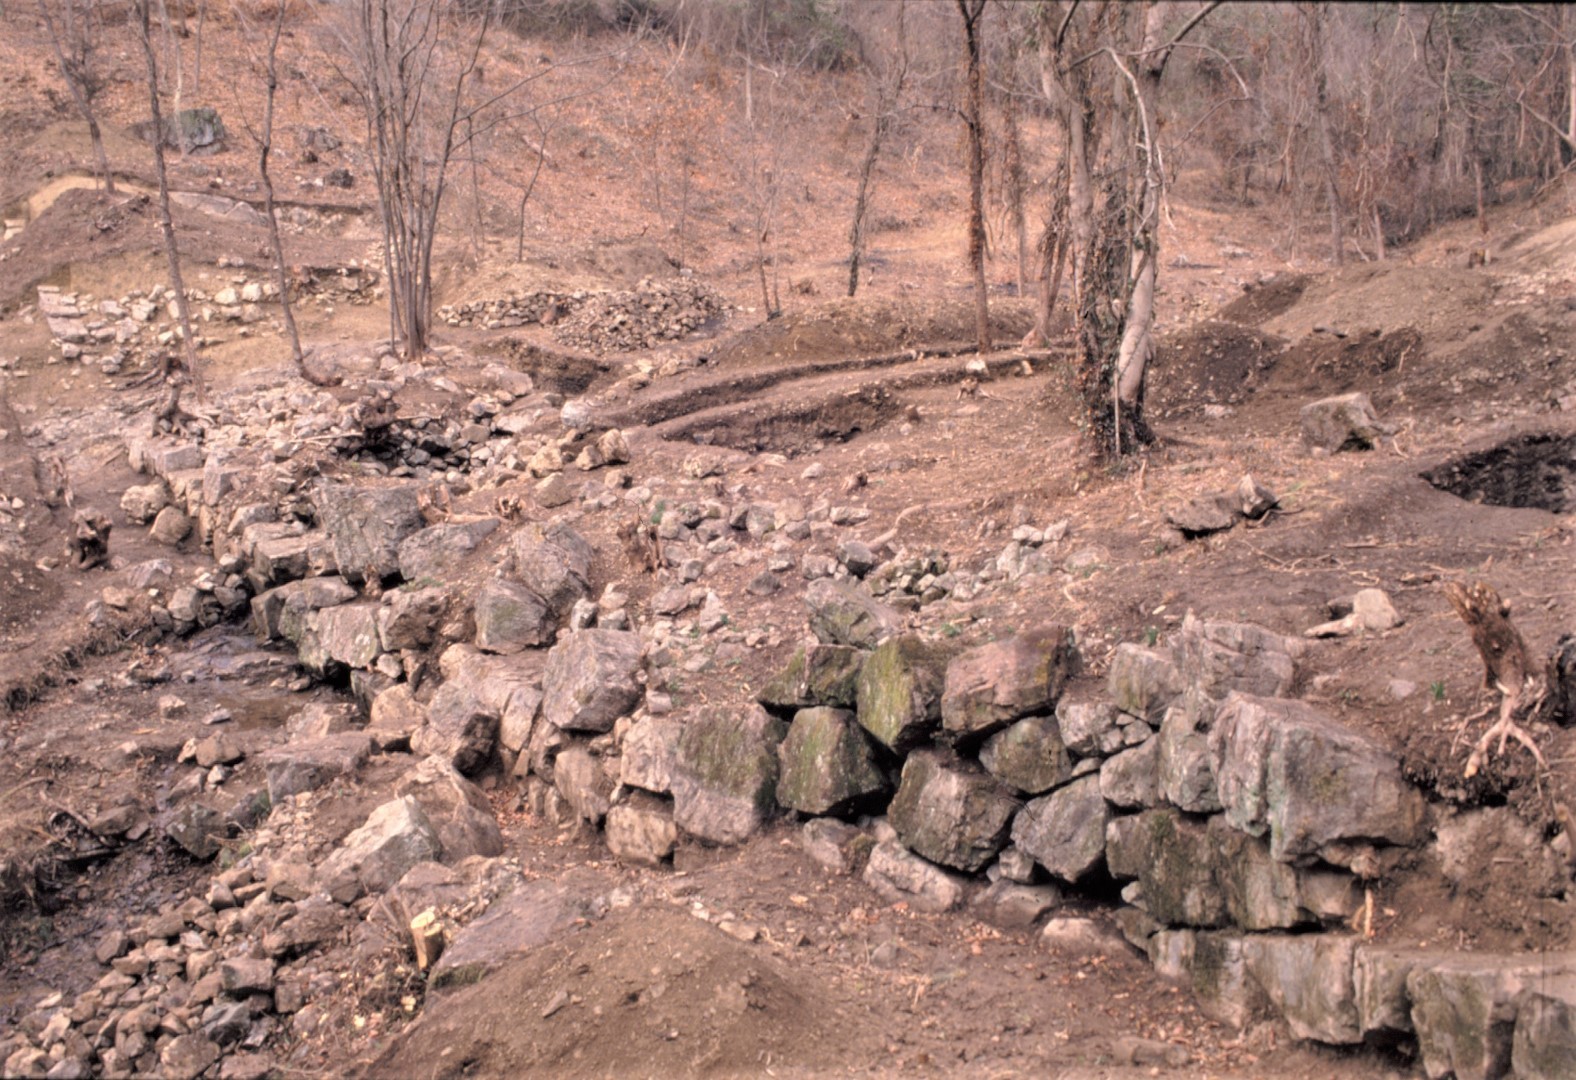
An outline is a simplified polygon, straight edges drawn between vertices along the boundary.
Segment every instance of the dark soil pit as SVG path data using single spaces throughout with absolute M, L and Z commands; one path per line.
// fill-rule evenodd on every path
M 1562 514 L 1576 508 L 1576 435 L 1537 433 L 1518 437 L 1483 451 L 1459 458 L 1422 473 L 1422 478 L 1437 488 L 1471 502 L 1497 506 L 1541 509 Z
M 882 386 L 862 387 L 834 401 L 819 401 L 801 406 L 790 405 L 768 412 L 751 409 L 723 419 L 699 420 L 670 432 L 670 439 L 731 448 L 751 452 L 775 452 L 791 457 L 821 449 L 828 443 L 846 442 L 858 434 L 876 430 L 901 412 L 902 405 L 891 391 Z

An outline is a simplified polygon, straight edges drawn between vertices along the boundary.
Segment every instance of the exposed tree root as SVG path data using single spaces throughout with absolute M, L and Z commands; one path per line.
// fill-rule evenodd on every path
M 1485 667 L 1485 685 L 1502 693 L 1498 720 L 1479 738 L 1468 758 L 1463 777 L 1471 779 L 1491 757 L 1503 754 L 1511 738 L 1529 750 L 1543 769 L 1548 765 L 1530 733 L 1521 725 L 1530 717 L 1543 715 L 1548 699 L 1548 681 L 1542 667 L 1534 663 L 1525 640 L 1509 619 L 1510 608 L 1485 581 L 1465 585 L 1451 581 L 1443 589 L 1451 605 L 1466 624 Z

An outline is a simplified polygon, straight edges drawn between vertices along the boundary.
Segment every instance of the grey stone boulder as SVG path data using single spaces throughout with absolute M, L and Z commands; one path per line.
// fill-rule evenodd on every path
M 1160 740 L 1151 738 L 1142 743 L 1108 758 L 1102 765 L 1099 773 L 1101 794 L 1112 805 L 1121 809 L 1140 809 L 1158 805 L 1161 801 L 1159 766 Z
M 1195 722 L 1194 714 L 1178 704 L 1167 710 L 1155 741 L 1157 745 L 1157 778 L 1161 795 L 1171 804 L 1192 813 L 1211 813 L 1221 810 L 1221 805 L 1217 791 L 1207 731 Z
M 1023 929 L 1031 926 L 1047 913 L 1061 906 L 1064 899 L 1062 890 L 1053 885 L 1024 885 L 1000 878 L 982 891 L 971 903 L 971 910 L 985 922 L 1008 929 Z
M 1302 439 L 1307 447 L 1332 453 L 1347 450 L 1368 450 L 1374 448 L 1391 429 L 1380 421 L 1370 398 L 1365 392 L 1355 392 L 1322 399 L 1303 406 L 1299 416 Z
M 1331 861 L 1342 859 L 1341 848 L 1349 843 L 1411 845 L 1422 840 L 1425 811 L 1422 795 L 1403 778 L 1397 759 L 1372 741 L 1339 725 L 1305 703 L 1235 694 L 1221 708 L 1208 738 L 1218 792 L 1229 823 L 1250 835 L 1269 835 L 1271 856 L 1283 862 L 1319 854 Z
M 555 615 L 566 614 L 576 601 L 590 596 L 594 549 L 578 532 L 564 524 L 552 524 L 545 528 L 529 525 L 517 532 L 512 540 L 514 574 L 522 584 L 540 597 Z
M 1065 697 L 1057 704 L 1056 715 L 1059 736 L 1069 751 L 1083 757 L 1106 756 L 1122 749 L 1124 742 L 1118 723 L 1118 714 L 1114 705 L 1104 700 L 1091 700 L 1074 701 Z
M 1242 950 L 1249 973 L 1287 1023 L 1293 1037 L 1337 1045 L 1362 1042 L 1353 978 L 1353 964 L 1358 938 L 1350 933 L 1330 934 L 1256 934 L 1245 937 Z
M 1523 991 L 1516 1000 L 1516 1020 L 1512 1043 L 1512 1067 L 1517 1080 L 1567 1080 L 1576 1075 L 1576 975 L 1569 974 L 1539 983 Z
M 310 613 L 350 602 L 356 598 L 356 590 L 341 578 L 335 576 L 310 578 L 285 584 L 258 595 L 251 600 L 253 630 L 260 641 L 266 642 L 282 638 L 296 642 L 306 627 L 306 620 Z
M 648 866 L 660 866 L 671 856 L 677 840 L 677 828 L 672 804 L 654 795 L 636 791 L 626 800 L 611 807 L 607 812 L 605 824 L 605 840 L 611 852 L 622 862 Z
M 1052 712 L 1064 684 L 1077 667 L 1077 654 L 1066 627 L 1051 625 L 969 650 L 953 659 L 947 667 L 941 705 L 944 732 L 959 745 L 975 743 L 1025 715 Z
M 497 750 L 499 715 L 483 704 L 469 686 L 447 681 L 434 694 L 428 705 L 426 723 L 412 735 L 411 747 L 418 754 L 436 756 L 448 762 L 462 775 L 470 776 L 482 771 Z
M 379 577 L 387 577 L 399 571 L 399 546 L 404 539 L 426 526 L 418 505 L 416 483 L 406 483 L 384 486 L 360 486 L 324 482 L 314 491 L 314 506 L 317 518 L 331 540 L 335 559 L 342 575 L 352 582 L 361 582 L 369 571 Z
M 1088 775 L 1026 804 L 1013 822 L 1011 836 L 1012 842 L 1057 878 L 1075 883 L 1085 878 L 1103 864 L 1106 826 L 1111 809 L 1100 793 L 1098 775 Z
M 509 581 L 489 578 L 477 592 L 473 610 L 476 629 L 476 644 L 479 649 L 492 653 L 511 654 L 552 643 L 555 631 L 555 618 L 545 602 L 536 594 L 525 587 Z
M 379 604 L 361 601 L 321 609 L 310 616 L 310 624 L 322 654 L 330 664 L 336 664 L 351 669 L 369 669 L 383 650 L 377 624 Z
M 1223 1024 L 1240 1029 L 1255 1015 L 1268 1008 L 1269 1004 L 1257 983 L 1249 974 L 1244 952 L 1246 935 L 1234 930 L 1199 930 L 1185 928 L 1158 930 L 1149 939 L 1149 958 L 1157 973 L 1164 977 L 1183 981 L 1193 992 L 1204 1015 Z
M 377 618 L 378 634 L 384 650 L 392 652 L 425 649 L 433 643 L 448 606 L 448 592 L 444 589 L 435 587 L 419 588 L 402 587 L 385 593 Z
M 1241 517 L 1236 507 L 1234 494 L 1200 495 L 1166 510 L 1165 517 L 1168 523 L 1188 538 L 1200 537 L 1232 528 Z
M 599 734 L 611 731 L 616 720 L 632 711 L 644 693 L 638 677 L 643 659 L 640 635 L 626 630 L 588 629 L 564 635 L 549 652 L 543 683 L 542 717 L 562 730 Z
M 1408 978 L 1414 970 L 1429 966 L 1452 953 L 1441 949 L 1400 948 L 1366 943 L 1358 946 L 1353 957 L 1353 981 L 1359 1028 L 1363 1035 L 1391 1039 L 1398 1035 L 1413 1033 L 1412 1004 L 1407 987 Z
M 1570 886 L 1570 875 L 1557 853 L 1511 807 L 1489 807 L 1465 810 L 1442 817 L 1434 826 L 1435 838 L 1431 848 L 1439 861 L 1441 875 L 1457 889 L 1478 887 L 1486 867 L 1497 859 L 1514 860 L 1518 869 L 1518 891 L 1529 896 L 1554 897 Z
M 688 718 L 681 730 L 671 783 L 677 826 L 691 835 L 714 844 L 740 844 L 761 828 L 776 810 L 775 793 L 780 771 L 777 749 L 786 734 L 786 725 L 756 705 L 737 710 L 716 707 Z
M 414 697 L 408 683 L 397 683 L 380 692 L 374 697 L 370 711 L 370 720 L 366 731 L 380 750 L 407 749 L 413 736 L 426 722 L 426 707 Z
M 1009 788 L 1027 795 L 1039 795 L 1072 778 L 1074 768 L 1072 759 L 1061 739 L 1058 723 L 1053 716 L 1030 716 L 1017 721 L 988 738 L 980 748 L 979 759 L 988 771 Z
M 623 738 L 620 781 L 625 785 L 658 794 L 665 794 L 671 791 L 673 771 L 678 755 L 678 746 L 683 724 L 678 718 L 664 716 L 646 716 L 635 720 Z
M 440 859 L 443 848 L 436 832 L 416 797 L 407 794 L 374 808 L 364 824 L 349 834 L 319 870 L 320 880 L 329 881 L 344 877 L 354 877 L 368 893 L 379 894 L 392 887 L 416 864 Z
M 297 740 L 264 752 L 259 757 L 265 773 L 270 801 L 276 805 L 292 795 L 317 789 L 338 778 L 354 775 L 369 758 L 373 740 L 366 732 L 347 732 L 316 739 Z
M 852 708 L 856 705 L 858 678 L 866 655 L 863 650 L 845 646 L 815 643 L 797 650 L 782 673 L 769 682 L 757 695 L 757 700 L 768 708 L 788 712 L 818 706 Z
M 881 744 L 900 754 L 924 744 L 938 730 L 941 720 L 941 700 L 948 654 L 946 648 L 913 635 L 889 637 L 867 656 L 858 676 L 856 697 L 858 722 Z
M 499 734 L 500 746 L 509 753 L 518 755 L 527 747 L 539 716 L 542 694 L 539 688 L 526 685 L 515 688 L 506 697 L 500 717 Z
M 315 739 L 357 730 L 361 725 L 359 713 L 355 706 L 346 702 L 329 703 L 320 701 L 310 703 L 289 717 L 285 723 L 285 730 L 291 740 Z
M 396 796 L 411 795 L 420 804 L 438 838 L 445 860 L 452 863 L 473 856 L 493 857 L 502 854 L 504 847 L 501 831 L 485 794 L 465 777 L 446 759 L 434 756 L 425 758 L 414 770 L 402 777 L 393 790 Z
M 1512 1065 L 1517 1002 L 1526 990 L 1537 991 L 1552 984 L 1559 977 L 1576 973 L 1576 954 L 1565 952 L 1534 954 L 1454 954 L 1416 965 L 1407 976 L 1407 991 L 1412 1003 L 1411 1016 L 1425 1073 L 1432 1080 L 1453 1076 L 1458 1080 L 1494 1080 L 1507 1074 Z
M 799 832 L 799 844 L 810 859 L 831 873 L 845 875 L 857 873 L 862 870 L 876 842 L 869 832 L 852 824 L 832 818 L 820 817 L 805 822 Z
M 965 894 L 964 879 L 928 862 L 894 840 L 877 844 L 871 851 L 863 873 L 863 880 L 888 901 L 906 903 L 915 910 L 936 913 L 952 910 L 961 905 Z
M 1124 643 L 1118 645 L 1112 656 L 1107 683 L 1109 693 L 1116 706 L 1124 712 L 1158 724 L 1168 707 L 1182 692 L 1185 686 L 1171 651 Z
M 600 826 L 610 807 L 616 779 L 607 774 L 600 759 L 593 755 L 584 745 L 573 743 L 560 750 L 554 761 L 553 783 L 565 802 L 579 819 L 593 826 Z
M 971 763 L 936 750 L 920 750 L 909 755 L 904 764 L 901 782 L 888 811 L 888 819 L 903 844 L 932 862 L 969 872 L 984 868 L 1006 844 L 1009 826 L 1020 805 L 994 778 Z
M 850 711 L 823 706 L 799 710 L 778 750 L 780 773 L 776 790 L 777 802 L 785 808 L 811 814 L 847 814 L 880 801 L 891 788 L 884 772 L 876 762 L 873 744 Z
M 501 521 L 497 518 L 488 517 L 466 522 L 448 522 L 423 528 L 404 538 L 397 547 L 398 568 L 401 576 L 406 582 L 429 585 L 454 579 L 467 556 L 499 527 Z
M 227 834 L 224 817 L 218 810 L 193 800 L 172 811 L 164 824 L 165 835 L 194 858 L 205 861 L 217 855 Z
M 122 495 L 120 505 L 129 522 L 136 524 L 147 524 L 153 520 L 155 516 L 169 504 L 169 491 L 163 480 L 157 480 L 148 484 L 129 487 Z
M 821 643 L 852 646 L 863 649 L 873 648 L 902 629 L 903 619 L 897 610 L 877 600 L 856 586 L 822 578 L 810 583 L 805 594 L 811 630 Z
M 1296 663 L 1306 652 L 1306 643 L 1251 624 L 1198 619 L 1189 612 L 1177 634 L 1176 664 L 1186 679 L 1189 709 L 1197 713 L 1205 703 L 1219 703 L 1233 691 L 1267 697 L 1288 696 L 1296 681 Z M 1207 725 L 1213 714 L 1201 714 L 1198 719 Z
M 167 505 L 158 512 L 150 529 L 150 537 L 157 542 L 169 546 L 177 546 L 190 535 L 193 529 L 193 520 L 175 505 Z

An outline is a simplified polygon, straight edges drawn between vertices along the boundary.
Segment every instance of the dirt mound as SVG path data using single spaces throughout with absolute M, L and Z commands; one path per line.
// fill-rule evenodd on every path
M 1301 298 L 1312 279 L 1310 275 L 1286 273 L 1275 276 L 1264 282 L 1249 282 L 1243 286 L 1243 295 L 1221 308 L 1218 313 L 1219 319 L 1251 326 L 1258 326 L 1290 310 Z
M 1270 379 L 1265 381 L 1280 388 L 1325 396 L 1358 387 L 1371 388 L 1397 381 L 1410 363 L 1415 369 L 1423 355 L 1423 337 L 1415 327 L 1405 326 L 1388 333 L 1375 330 L 1342 336 L 1324 333 L 1314 334 L 1285 352 L 1280 358 Z
M 1276 365 L 1286 346 L 1286 341 L 1234 322 L 1217 320 L 1200 323 L 1159 341 L 1153 372 L 1153 404 L 1162 414 L 1205 404 L 1234 404 L 1242 402 L 1260 382 L 1261 376 Z
M 573 933 L 530 954 L 474 986 L 430 999 L 419 1023 L 364 1070 L 365 1078 L 495 1076 L 547 1073 L 557 1076 L 636 1076 L 733 1075 L 760 1070 L 813 1070 L 834 1068 L 840 1055 L 839 1014 L 822 987 L 797 986 L 777 962 L 706 923 L 676 910 L 620 912 L 582 932 Z
M 859 298 L 834 300 L 802 312 L 791 312 L 744 333 L 716 352 L 712 360 L 717 367 L 765 365 L 787 360 L 798 361 L 865 355 L 969 341 L 974 337 L 974 309 L 972 300 L 961 298 L 926 302 Z M 1002 342 L 1017 341 L 1033 326 L 1033 308 L 1028 300 L 994 300 L 990 308 L 993 337 Z

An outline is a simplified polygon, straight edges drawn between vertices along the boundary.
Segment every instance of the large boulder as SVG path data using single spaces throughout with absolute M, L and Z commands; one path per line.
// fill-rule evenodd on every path
M 500 519 L 489 517 L 466 522 L 447 522 L 420 529 L 404 539 L 397 548 L 399 571 L 405 581 L 428 586 L 448 581 L 456 576 L 464 559 L 501 524 Z
M 333 606 L 319 610 L 311 618 L 311 626 L 327 667 L 336 664 L 353 670 L 370 668 L 382 651 L 377 622 L 379 605 L 370 601 Z
M 786 725 L 757 705 L 738 711 L 718 707 L 688 718 L 679 739 L 671 783 L 677 825 L 691 835 L 715 844 L 738 844 L 748 839 L 768 820 L 776 808 L 775 792 L 779 776 L 778 746 L 786 735 Z
M 562 730 L 599 734 L 611 731 L 616 720 L 632 711 L 644 693 L 638 677 L 642 660 L 640 635 L 625 630 L 587 629 L 566 635 L 550 650 L 543 683 L 542 717 Z
M 594 549 L 577 531 L 563 524 L 553 524 L 543 528 L 532 525 L 519 530 L 512 539 L 515 575 L 526 587 L 539 596 L 557 616 L 567 612 L 576 600 L 590 596 Z
M 865 649 L 873 648 L 902 629 L 903 619 L 897 610 L 877 600 L 856 586 L 822 578 L 812 582 L 806 590 L 805 597 L 811 630 L 821 643 L 845 645 Z
M 466 778 L 446 759 L 434 756 L 424 759 L 418 766 L 399 781 L 394 790 L 396 796 L 411 795 L 420 804 L 437 836 L 445 859 L 452 863 L 471 856 L 493 857 L 502 854 L 504 846 L 497 820 L 484 793 Z
M 251 602 L 253 629 L 260 641 L 266 642 L 283 638 L 297 643 L 311 613 L 347 603 L 357 598 L 357 591 L 341 578 L 336 576 L 310 578 L 285 584 L 255 596 Z
M 1294 1037 L 1332 1044 L 1355 1044 L 1362 1040 L 1353 981 L 1353 961 L 1359 938 L 1348 933 L 1332 934 L 1256 934 L 1245 937 L 1242 950 L 1249 973 L 1287 1023 Z
M 677 840 L 677 828 L 672 805 L 659 797 L 636 791 L 626 800 L 611 807 L 606 814 L 605 838 L 610 851 L 623 862 L 651 866 L 659 866 L 671 856 Z
M 1100 787 L 1103 797 L 1114 806 L 1123 809 L 1138 809 L 1158 805 L 1161 800 L 1159 769 L 1159 739 L 1151 738 L 1138 745 L 1115 755 L 1105 761 L 1100 770 Z
M 1412 1003 L 1411 1014 L 1424 1071 L 1431 1080 L 1452 1076 L 1459 1080 L 1492 1080 L 1506 1075 L 1512 1065 L 1516 1003 L 1527 990 L 1539 991 L 1552 984 L 1557 977 L 1576 973 L 1576 953 L 1516 954 L 1453 954 L 1413 967 L 1405 982 Z
M 758 693 L 757 700 L 768 708 L 788 712 L 819 706 L 852 708 L 856 705 L 858 677 L 866 655 L 863 650 L 845 646 L 815 643 L 798 649 L 784 670 Z
M 1206 826 L 1171 809 L 1158 809 L 1113 822 L 1106 829 L 1108 867 L 1114 877 L 1138 879 L 1142 906 L 1152 918 L 1167 926 L 1215 927 L 1225 924 L 1225 905 L 1215 877 L 1213 852 Z
M 477 647 L 487 652 L 510 654 L 552 643 L 556 622 L 549 608 L 537 594 L 517 583 L 490 578 L 478 591 L 474 604 Z
M 1006 844 L 1008 828 L 1020 805 L 994 778 L 977 767 L 939 751 L 914 751 L 905 761 L 900 785 L 887 814 L 902 843 L 932 862 L 970 872 L 984 868 Z
M 1250 931 L 1289 929 L 1312 923 L 1344 920 L 1354 914 L 1362 898 L 1355 878 L 1350 874 L 1322 866 L 1296 867 L 1272 858 L 1267 838 L 1250 836 L 1232 827 L 1223 815 L 1211 816 L 1208 827 L 1214 874 L 1232 923 Z
M 328 883 L 352 875 L 368 893 L 381 893 L 395 885 L 403 875 L 418 863 L 438 860 L 442 853 L 441 841 L 415 796 L 406 795 L 381 805 L 372 812 L 365 823 L 346 837 L 320 870 L 320 877 Z
M 674 767 L 678 754 L 678 746 L 683 726 L 678 718 L 666 716 L 648 716 L 635 720 L 623 738 L 620 781 L 625 785 L 658 794 L 666 794 L 671 790 Z
M 1013 843 L 1056 877 L 1075 883 L 1085 878 L 1103 864 L 1107 825 L 1111 809 L 1100 793 L 1098 775 L 1088 775 L 1027 804 L 1014 820 L 1011 833 Z
M 1347 450 L 1368 450 L 1377 446 L 1381 438 L 1392 430 L 1380 421 L 1369 396 L 1361 391 L 1317 400 L 1302 407 L 1299 418 L 1302 438 L 1307 447 L 1332 453 Z
M 480 772 L 492 758 L 497 748 L 499 717 L 496 712 L 486 707 L 467 686 L 448 681 L 437 689 L 428 705 L 426 724 L 412 736 L 412 748 L 416 753 L 436 756 L 450 763 L 462 775 L 469 776 Z
M 926 742 L 939 727 L 941 718 L 941 696 L 944 683 L 947 655 L 943 647 L 912 635 L 902 635 L 885 639 L 865 660 L 857 680 L 857 714 L 859 723 L 884 746 L 898 753 L 904 753 Z
M 426 649 L 434 641 L 448 605 L 448 591 L 437 587 L 415 588 L 403 587 L 386 592 L 377 615 L 378 633 L 384 650 L 392 652 Z
M 799 710 L 778 750 L 781 768 L 776 790 L 777 801 L 786 808 L 810 814 L 847 814 L 879 800 L 891 789 L 885 774 L 876 762 L 873 745 L 850 711 L 835 708 L 815 707 Z
M 1250 1018 L 1267 1008 L 1268 1003 L 1257 983 L 1249 974 L 1244 954 L 1246 935 L 1234 930 L 1207 931 L 1186 928 L 1159 930 L 1149 939 L 1148 950 L 1150 961 L 1157 973 L 1164 977 L 1185 981 L 1193 991 L 1204 1016 L 1235 1028 L 1243 1028 Z
M 335 559 L 342 575 L 352 582 L 362 581 L 369 572 L 382 579 L 399 571 L 399 546 L 405 538 L 424 527 L 414 482 L 385 486 L 357 486 L 324 482 L 315 491 L 314 505 L 318 519 L 332 541 Z
M 609 811 L 615 779 L 607 774 L 600 759 L 596 757 L 584 746 L 577 743 L 566 747 L 559 752 L 554 761 L 553 782 L 559 793 L 578 818 L 593 826 L 599 826 Z
M 1054 707 L 1064 684 L 1076 668 L 1077 654 L 1067 628 L 1053 625 L 974 648 L 953 659 L 947 668 L 941 705 L 944 731 L 954 742 L 972 744 L 1007 726 L 1011 721 L 1035 713 L 1049 713 Z
M 1074 765 L 1071 756 L 1062 741 L 1056 719 L 1051 716 L 1031 716 L 1017 721 L 989 738 L 980 749 L 979 760 L 990 772 L 1010 788 L 1028 795 L 1039 795 L 1072 778 Z
M 1254 836 L 1269 834 L 1271 857 L 1284 862 L 1317 855 L 1338 864 L 1349 858 L 1342 851 L 1353 844 L 1412 845 L 1423 839 L 1425 805 L 1420 793 L 1404 779 L 1396 758 L 1368 739 L 1340 725 L 1305 703 L 1235 694 L 1221 708 L 1208 739 L 1219 796 L 1230 824 Z
M 1567 1080 L 1576 1074 L 1576 974 L 1568 974 L 1543 981 L 1521 993 L 1516 1002 L 1517 1015 L 1512 1044 L 1512 1067 L 1518 1080 Z

